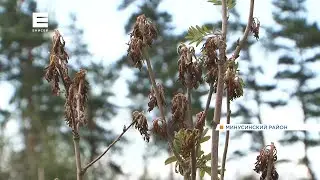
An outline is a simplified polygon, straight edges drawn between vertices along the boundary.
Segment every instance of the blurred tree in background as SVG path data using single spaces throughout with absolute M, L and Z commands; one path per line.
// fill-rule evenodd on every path
M 278 52 L 281 54 L 278 60 L 278 71 L 275 77 L 278 81 L 279 88 L 282 88 L 288 95 L 289 93 L 290 100 L 298 101 L 300 104 L 303 116 L 300 123 L 307 124 L 319 123 L 320 109 L 320 95 L 319 76 L 318 71 L 315 67 L 319 66 L 320 55 L 319 51 L 320 45 L 320 30 L 318 24 L 315 22 L 310 22 L 308 19 L 308 14 L 305 5 L 306 0 L 285 0 L 277 1 L 273 0 L 273 4 L 276 10 L 274 12 L 273 17 L 277 25 L 275 28 L 270 28 L 268 31 L 270 35 L 269 39 L 272 40 L 267 48 Z M 303 143 L 304 155 L 297 163 L 306 166 L 308 171 L 308 179 L 315 180 L 315 170 L 312 169 L 311 159 L 308 155 L 308 150 L 316 146 L 320 146 L 320 138 L 319 133 L 305 131 L 301 132 L 293 131 L 287 131 L 280 142 L 286 145 L 292 145 L 298 143 Z M 284 83 L 293 83 L 295 88 L 283 88 Z
M 58 96 L 53 96 L 50 88 L 44 79 L 44 69 L 49 59 L 49 53 L 51 45 L 51 37 L 50 32 L 46 33 L 32 32 L 32 12 L 38 12 L 36 2 L 26 0 L 20 4 L 15 1 L 0 0 L 0 81 L 10 83 L 13 87 L 14 93 L 10 101 L 11 108 L 1 107 L 1 124 L 3 128 L 8 121 L 16 121 L 20 127 L 18 135 L 9 135 L 22 139 L 17 142 L 12 142 L 16 148 L 19 143 L 21 148 L 4 151 L 5 147 L 12 145 L 1 143 L 1 156 L 10 158 L 1 162 L 0 179 L 52 179 L 56 177 L 63 179 L 75 179 L 75 164 L 71 133 L 64 120 L 64 109 L 63 92 Z M 80 67 L 88 70 L 88 80 L 92 88 L 89 99 L 88 124 L 87 128 L 81 132 L 83 140 L 81 146 L 86 164 L 101 152 L 100 147 L 106 146 L 112 142 L 115 136 L 111 128 L 106 128 L 109 120 L 116 115 L 116 106 L 107 100 L 114 94 L 107 88 L 117 77 L 117 73 L 107 70 L 112 67 L 105 67 L 102 62 L 92 61 L 92 57 L 88 51 L 87 46 L 82 40 L 82 31 L 76 25 L 76 17 L 71 16 L 71 25 L 61 32 L 71 38 L 71 43 L 66 45 L 70 58 L 71 74 L 76 72 Z M 112 168 L 109 172 L 97 164 L 97 168 L 92 168 L 87 178 L 92 179 L 110 179 L 109 174 L 116 174 Z M 57 28 L 57 23 L 53 23 L 53 18 L 50 17 L 49 30 Z M 1 133 L 1 142 L 10 142 L 10 139 L 3 139 L 5 134 Z M 121 153 L 120 143 L 112 151 Z M 115 162 L 110 162 L 103 167 L 115 167 Z

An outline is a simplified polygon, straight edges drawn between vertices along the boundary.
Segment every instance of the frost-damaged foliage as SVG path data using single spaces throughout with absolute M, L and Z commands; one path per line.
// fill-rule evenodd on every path
M 75 128 L 79 129 L 79 126 L 84 126 L 87 122 L 85 115 L 87 99 L 88 89 L 88 83 L 85 79 L 86 70 L 81 69 L 75 76 L 69 88 L 69 91 L 67 100 L 65 104 L 66 117 L 68 125 L 74 129 Z
M 213 123 L 214 127 L 220 123 L 223 97 L 226 93 L 227 107 L 227 123 L 230 123 L 230 102 L 243 95 L 243 88 L 244 84 L 239 74 L 237 59 L 241 49 L 247 39 L 249 32 L 253 33 L 255 38 L 259 39 L 259 32 L 260 22 L 253 17 L 254 0 L 251 0 L 248 22 L 242 39 L 238 40 L 233 54 L 227 58 L 227 27 L 228 15 L 227 11 L 234 7 L 236 1 L 209 1 L 217 5 L 222 5 L 222 26 L 221 30 L 210 31 L 205 27 L 190 28 L 187 38 L 198 45 L 207 37 L 200 55 L 196 55 L 194 47 L 182 43 L 178 46 L 177 55 L 178 53 L 177 65 L 178 79 L 182 86 L 182 91 L 175 93 L 171 100 L 171 113 L 168 118 L 165 111 L 166 101 L 165 87 L 161 84 L 156 82 L 155 74 L 149 52 L 157 41 L 158 31 L 154 23 L 143 14 L 138 16 L 130 34 L 130 40 L 128 44 L 128 55 L 129 63 L 138 68 L 140 73 L 147 72 L 151 86 L 149 94 L 144 94 L 149 99 L 147 112 L 152 112 L 156 106 L 161 114 L 153 122 L 153 127 L 149 129 L 147 117 L 143 111 L 133 111 L 132 116 L 132 122 L 128 127 L 124 126 L 123 131 L 116 139 L 102 154 L 82 168 L 79 147 L 79 127 L 85 125 L 86 121 L 85 111 L 87 98 L 88 86 L 85 80 L 85 69 L 78 72 L 73 80 L 68 76 L 68 56 L 64 50 L 65 43 L 57 30 L 53 39 L 53 48 L 50 58 L 50 64 L 46 70 L 46 78 L 52 85 L 53 92 L 56 96 L 60 92 L 59 83 L 60 78 L 64 84 L 66 95 L 66 103 L 65 108 L 67 121 L 74 133 L 74 142 L 77 171 L 77 180 L 81 179 L 88 168 L 100 159 L 122 136 L 131 126 L 135 126 L 146 142 L 150 142 L 150 131 L 164 139 L 174 155 L 166 160 L 165 164 L 176 162 L 176 173 L 180 173 L 186 180 L 196 180 L 196 171 L 200 169 L 200 177 L 203 177 L 205 173 L 209 174 L 213 180 L 224 179 L 225 164 L 229 140 L 229 131 L 227 133 L 221 168 L 218 166 L 219 132 L 212 130 L 212 136 L 206 135 L 209 129 L 204 129 L 206 116 L 207 116 L 212 94 L 216 92 L 216 99 Z M 272 144 L 269 152 L 266 148 L 259 157 L 255 171 L 262 172 L 263 177 L 276 177 L 273 161 L 274 144 Z M 203 84 L 210 86 L 206 108 L 195 114 L 192 110 L 192 94 Z M 201 148 L 202 143 L 211 139 L 212 151 L 205 155 Z M 145 62 L 147 71 L 141 71 Z M 207 72 L 203 82 L 203 70 Z M 196 115 L 196 121 L 193 120 L 193 115 Z M 211 160 L 211 167 L 207 164 Z M 266 161 L 265 156 L 271 159 Z
M 178 60 L 179 74 L 179 80 L 182 84 L 184 86 L 189 88 L 193 88 L 197 89 L 202 82 L 202 68 L 200 63 L 198 59 L 195 60 L 197 61 L 193 61 L 193 58 L 196 58 L 195 53 L 195 51 L 193 47 L 189 47 L 189 48 L 184 44 L 180 44 L 178 47 L 178 52 L 179 56 L 180 56 Z
M 138 17 L 133 30 L 131 34 L 130 35 L 130 42 L 128 43 L 129 47 L 128 51 L 128 55 L 131 59 L 132 60 L 135 67 L 141 70 L 143 61 L 143 55 L 145 48 L 149 47 L 152 45 L 153 41 L 157 36 L 157 34 L 156 27 L 152 24 L 150 20 L 145 17 L 145 15 L 142 15 Z
M 270 179 L 271 180 L 278 180 L 279 176 L 279 175 L 276 170 L 275 165 L 276 160 L 277 162 L 277 152 L 276 148 L 273 144 L 269 145 L 268 145 L 262 149 L 261 150 L 259 155 L 257 156 L 254 171 L 260 174 L 261 172 L 260 180 Z
M 80 152 L 80 128 L 88 123 L 87 108 L 88 97 L 89 89 L 89 85 L 86 79 L 86 70 L 81 69 L 75 74 L 73 79 L 69 76 L 68 69 L 68 62 L 69 56 L 65 49 L 65 42 L 62 37 L 58 30 L 55 30 L 52 40 L 52 47 L 50 55 L 50 61 L 48 67 L 45 68 L 45 78 L 51 85 L 52 92 L 55 96 L 59 95 L 60 91 L 60 82 L 62 82 L 64 88 L 65 96 L 65 116 L 68 126 L 72 129 L 74 145 L 75 156 L 77 171 L 77 180 L 81 180 L 88 168 L 98 161 L 123 135 L 132 125 L 136 124 L 136 128 L 138 128 L 141 133 L 144 133 L 147 129 L 139 118 L 134 120 L 128 127 L 124 127 L 123 132 L 108 146 L 104 152 L 87 164 L 82 168 Z M 148 138 L 147 133 L 145 138 Z
M 211 153 L 204 156 L 200 144 L 210 139 L 210 136 L 205 136 L 204 125 L 211 98 L 211 94 L 218 91 L 222 84 L 222 91 L 227 90 L 228 99 L 228 104 L 233 100 L 243 95 L 243 88 L 244 84 L 239 74 L 238 65 L 235 61 L 239 55 L 240 51 L 238 47 L 233 56 L 227 60 L 226 55 L 226 45 L 224 35 L 219 31 L 211 32 L 204 27 L 190 28 L 187 38 L 191 39 L 192 42 L 197 42 L 197 46 L 207 35 L 213 35 L 208 38 L 204 44 L 200 56 L 196 55 L 195 50 L 192 46 L 188 47 L 182 43 L 178 46 L 177 51 L 179 56 L 178 63 L 178 79 L 182 85 L 187 91 L 186 95 L 180 92 L 173 96 L 171 103 L 171 118 L 166 118 L 164 113 L 165 97 L 163 86 L 156 82 L 150 58 L 148 52 L 151 48 L 152 43 L 157 36 L 145 32 L 156 32 L 157 30 L 153 29 L 154 25 L 147 19 L 145 15 L 139 15 L 137 19 L 130 37 L 130 41 L 128 51 L 129 58 L 134 62 L 133 65 L 141 71 L 144 60 L 147 65 L 147 69 L 152 87 L 149 95 L 148 112 L 152 111 L 157 106 L 160 112 L 160 117 L 156 118 L 153 122 L 152 132 L 167 140 L 170 148 L 174 155 L 166 160 L 165 165 L 176 161 L 176 172 L 181 174 L 186 179 L 195 179 L 196 169 L 200 169 L 200 174 L 202 178 L 205 172 L 212 174 L 211 167 L 205 164 L 213 158 Z M 206 70 L 205 80 L 211 86 L 206 109 L 196 114 L 197 119 L 195 125 L 192 116 L 191 95 L 192 91 L 197 89 L 203 82 L 203 69 Z M 250 32 L 254 33 L 257 38 L 259 26 L 253 23 L 254 19 L 250 18 L 247 30 L 246 35 Z M 147 122 L 145 116 L 137 111 L 134 111 L 135 116 L 140 118 L 143 124 Z M 224 172 L 217 166 L 216 173 Z M 246 39 L 245 37 L 241 42 L 239 40 L 239 47 Z M 221 65 L 226 69 L 223 73 L 221 70 Z M 152 26 L 152 31 L 147 29 Z
M 152 89 L 150 90 L 149 99 L 148 105 L 149 109 L 148 107 L 148 112 L 152 111 L 157 105 L 157 103 L 156 94 L 154 89 Z M 160 102 L 163 106 L 167 105 L 165 103 L 165 98 L 164 87 L 160 84 L 158 82 L 157 86 L 158 92 L 159 90 L 161 102 Z
M 146 61 L 147 65 L 147 69 L 152 86 L 149 96 L 148 112 L 153 111 L 155 107 L 159 108 L 161 116 L 153 121 L 153 127 L 149 130 L 164 139 L 168 142 L 171 149 L 174 154 L 166 163 L 167 165 L 177 160 L 176 167 L 176 172 L 187 178 L 195 175 L 194 170 L 199 169 L 203 172 L 209 172 L 210 166 L 209 168 L 206 164 L 209 160 L 210 155 L 204 156 L 199 144 L 208 140 L 209 140 L 210 136 L 203 136 L 204 117 L 199 115 L 199 119 L 196 125 L 199 129 L 194 128 L 191 112 L 191 105 L 190 92 L 187 96 L 180 92 L 175 94 L 171 102 L 171 118 L 166 118 L 164 113 L 165 99 L 164 87 L 160 83 L 156 83 L 154 74 L 150 60 L 148 55 L 148 51 L 151 47 L 152 43 L 148 43 L 153 41 L 147 39 L 157 38 L 151 34 L 153 33 L 142 33 L 145 32 L 156 32 L 156 30 L 150 31 L 145 29 L 149 27 L 155 27 L 155 25 L 144 16 L 146 15 L 139 15 L 137 19 L 130 37 L 130 41 L 128 51 L 128 55 L 133 62 L 134 60 L 134 66 L 142 70 L 142 62 Z M 179 54 L 178 64 L 179 80 L 183 86 L 189 90 L 193 89 L 197 89 L 202 82 L 202 62 L 196 57 L 194 47 L 188 47 L 184 44 L 180 44 L 178 47 L 178 56 Z M 135 111 L 134 113 L 135 119 L 139 119 L 144 128 L 147 128 L 146 117 L 141 113 Z M 141 134 L 148 134 L 144 131 L 143 131 L 137 127 L 140 130 Z M 195 148 L 199 146 L 196 153 Z M 136 44 L 141 44 L 141 46 L 136 46 Z M 133 42 L 140 42 L 138 43 L 131 43 Z
M 138 129 L 140 133 L 143 137 L 146 142 L 149 142 L 150 136 L 148 132 L 148 128 L 147 119 L 143 113 L 143 112 L 134 111 L 132 114 L 133 118 L 133 121 L 136 129 Z
M 65 113 L 66 121 L 74 133 L 78 136 L 79 127 L 86 124 L 86 116 L 85 118 L 87 98 L 89 85 L 85 78 L 86 71 L 82 69 L 76 74 L 72 81 L 68 73 L 68 67 L 67 65 L 69 57 L 65 49 L 65 42 L 58 30 L 54 30 L 54 35 L 52 39 L 52 47 L 50 55 L 50 61 L 49 66 L 45 68 L 45 77 L 47 81 L 51 84 L 52 91 L 54 95 L 58 95 L 60 91 L 59 82 L 61 78 L 65 89 L 66 94 Z
M 63 38 L 60 34 L 58 30 L 54 30 L 54 35 L 52 39 L 52 48 L 50 54 L 50 61 L 49 66 L 45 68 L 45 77 L 47 81 L 52 84 L 51 85 L 52 91 L 54 95 L 58 95 L 60 91 L 59 83 L 59 79 L 61 78 L 65 87 L 66 90 L 68 90 L 71 83 L 71 80 L 68 74 L 68 69 L 67 65 L 69 57 L 65 50 L 65 42 Z

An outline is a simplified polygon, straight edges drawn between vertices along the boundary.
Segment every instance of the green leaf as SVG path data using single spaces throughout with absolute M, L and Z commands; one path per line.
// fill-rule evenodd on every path
M 245 86 L 245 84 L 242 78 L 240 78 L 240 83 L 243 89 Z
M 205 171 L 202 169 L 200 169 L 200 177 L 202 180 L 205 174 Z
M 206 173 L 211 176 L 211 167 L 207 166 L 203 168 Z
M 228 0 L 227 2 L 227 6 L 229 10 L 230 9 L 234 8 L 236 4 L 236 0 Z M 208 0 L 207 2 L 213 3 L 215 5 L 222 5 L 222 1 L 220 0 Z
M 203 41 L 204 37 L 205 37 L 213 33 L 213 31 L 208 29 L 206 26 L 201 26 L 201 27 L 197 25 L 195 27 L 191 26 L 190 28 L 189 26 L 188 32 L 185 38 L 191 42 L 188 44 L 196 43 L 196 47 L 197 46 Z
M 204 156 L 204 159 L 208 161 L 211 160 L 211 153 L 208 153 L 208 154 Z
M 200 150 L 200 147 L 198 150 L 197 157 L 199 157 L 204 154 L 204 151 Z
M 197 40 L 196 47 L 201 43 L 200 39 L 198 42 Z
M 229 6 L 227 7 L 230 9 L 234 8 L 236 4 L 237 3 L 234 3 Z
M 235 69 L 238 70 L 239 64 L 237 61 L 235 64 Z
M 208 2 L 213 3 L 215 5 L 221 5 L 222 3 L 222 1 L 220 0 L 208 0 Z
M 228 0 L 227 2 L 227 6 L 229 10 L 230 9 L 234 8 L 236 4 L 236 0 Z
M 212 137 L 210 136 L 207 136 L 203 137 L 200 141 L 200 143 L 202 143 L 207 141 Z
M 176 161 L 177 161 L 177 158 L 174 156 L 173 156 L 169 157 L 169 158 L 165 160 L 165 165 L 167 165 Z
M 207 133 L 209 129 L 210 128 L 207 128 L 203 130 L 201 137 L 204 137 Z
M 207 133 L 209 129 L 210 128 L 207 128 L 203 130 L 201 137 L 205 137 L 205 136 Z
M 181 144 L 179 140 L 175 139 L 173 143 L 173 147 L 176 152 L 180 152 L 181 148 Z

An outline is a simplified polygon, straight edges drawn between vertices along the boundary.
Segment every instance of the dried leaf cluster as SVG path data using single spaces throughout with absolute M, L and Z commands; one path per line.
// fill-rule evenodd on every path
M 146 142 L 149 142 L 150 138 L 150 136 L 148 132 L 149 131 L 148 126 L 147 119 L 143 113 L 143 112 L 134 111 L 132 114 L 132 121 L 134 122 L 135 128 L 139 130 L 140 133 L 143 137 Z
M 254 19 L 250 22 L 250 18 L 246 30 L 244 37 L 239 43 L 233 57 L 228 59 L 226 53 L 226 33 L 222 32 L 226 30 L 226 25 L 222 26 L 222 31 L 214 31 L 209 30 L 204 26 L 200 27 L 198 26 L 189 28 L 187 39 L 198 44 L 208 35 L 213 35 L 207 38 L 201 49 L 201 55 L 197 56 L 193 47 L 189 47 L 182 43 L 178 46 L 177 51 L 179 57 L 178 62 L 178 79 L 187 91 L 187 95 L 180 92 L 175 94 L 171 102 L 171 119 L 166 120 L 164 111 L 165 101 L 165 91 L 163 86 L 156 83 L 154 75 L 147 51 L 151 46 L 157 35 L 155 25 L 143 15 L 139 15 L 137 19 L 130 37 L 128 52 L 129 57 L 137 68 L 141 70 L 144 59 L 147 63 L 147 68 L 152 86 L 151 90 L 148 96 L 149 100 L 148 105 L 148 112 L 151 112 L 156 106 L 160 111 L 161 117 L 157 118 L 153 121 L 151 131 L 157 135 L 167 139 L 170 147 L 174 155 L 166 160 L 165 164 L 169 164 L 176 161 L 176 172 L 184 176 L 185 179 L 195 179 L 196 169 L 200 169 L 200 175 L 202 178 L 205 172 L 211 175 L 211 172 L 215 174 L 212 178 L 216 178 L 219 170 L 217 163 L 212 164 L 212 168 L 205 164 L 216 156 L 217 151 L 206 155 L 201 150 L 200 143 L 210 140 L 210 136 L 205 136 L 207 130 L 204 130 L 205 120 L 210 103 L 212 93 L 215 92 L 221 97 L 217 98 L 216 105 L 220 107 L 222 103 L 217 101 L 222 100 L 223 92 L 227 90 L 228 103 L 233 100 L 243 95 L 243 82 L 239 75 L 238 65 L 235 61 L 239 55 L 241 49 L 241 45 L 246 39 L 250 30 L 258 40 L 260 23 Z M 196 114 L 196 123 L 193 125 L 191 101 L 191 90 L 198 88 L 203 81 L 203 71 L 205 71 L 205 80 L 210 86 L 211 95 L 208 96 L 208 104 L 205 110 Z M 136 110 L 133 114 L 136 127 L 142 135 L 147 136 L 149 142 L 147 118 L 141 113 Z M 222 5 L 226 8 L 226 1 L 211 1 L 217 5 Z M 234 8 L 235 2 L 233 1 L 228 1 L 227 8 Z M 251 18 L 253 11 L 253 3 L 250 4 L 250 16 Z M 215 108 L 215 117 L 221 117 L 221 112 L 216 116 L 216 109 L 222 108 Z M 224 24 L 227 22 L 227 17 L 225 12 Z M 219 146 L 212 143 L 214 147 Z M 215 118 L 214 122 L 219 122 Z M 186 128 L 188 123 L 188 129 Z
M 178 93 L 173 97 L 171 105 L 172 104 L 171 110 L 172 114 L 172 121 L 176 122 L 180 124 L 184 125 L 185 121 L 186 113 L 187 109 L 187 105 L 188 101 L 184 94 L 180 93 Z
M 54 95 L 58 95 L 60 91 L 59 83 L 61 79 L 65 89 L 66 100 L 65 105 L 65 115 L 67 124 L 70 126 L 74 134 L 78 135 L 79 127 L 86 124 L 86 108 L 87 100 L 89 85 L 85 78 L 86 72 L 83 68 L 77 73 L 72 81 L 68 73 L 68 67 L 67 65 L 69 57 L 65 49 L 65 42 L 58 30 L 55 30 L 52 40 L 52 48 L 50 54 L 50 61 L 49 66 L 45 68 L 45 78 L 51 85 L 52 91 Z
M 197 89 L 200 83 L 202 83 L 202 68 L 195 55 L 195 51 L 193 47 L 189 47 L 189 48 L 184 44 L 180 44 L 178 47 L 178 51 L 179 57 L 178 61 L 179 73 L 179 79 L 183 86 L 184 86 L 191 89 L 193 88 Z M 193 60 L 195 57 L 195 61 Z
M 145 49 L 145 48 L 150 47 L 157 36 L 157 31 L 155 26 L 151 21 L 147 19 L 145 15 L 140 15 L 139 17 L 138 15 L 136 22 L 135 22 L 133 31 L 130 36 L 130 40 L 128 44 L 129 44 L 128 53 L 129 58 L 132 60 L 135 67 L 140 69 L 141 70 L 144 57 L 143 57 Z
M 259 36 L 260 22 L 257 18 L 253 18 L 252 20 L 252 24 L 250 30 L 254 35 L 254 37 L 258 40 L 259 40 Z
M 154 107 L 158 106 L 157 100 L 156 97 L 156 91 L 152 88 L 150 92 L 148 97 L 149 97 L 148 107 L 148 112 L 152 111 L 154 108 Z M 160 95 L 161 103 L 160 101 L 161 105 L 165 106 L 166 105 L 165 100 L 164 88 L 159 82 L 157 85 L 157 89 Z
M 167 126 L 166 122 L 162 119 L 160 118 L 158 118 L 153 121 L 153 126 L 152 131 L 153 133 L 158 135 L 163 138 L 167 138 Z
M 273 144 L 272 146 L 274 146 L 273 152 L 271 152 L 271 148 L 272 150 L 271 145 L 268 145 L 261 150 L 259 155 L 257 156 L 254 171 L 258 173 L 261 173 L 260 180 L 265 180 L 267 176 L 268 170 L 268 164 L 271 163 L 271 180 L 278 180 L 279 176 L 277 172 L 275 167 L 275 163 L 277 160 L 277 151 L 275 146 Z M 273 156 L 272 157 L 272 158 L 269 157 Z
M 216 85 L 218 77 L 218 63 L 217 65 L 218 59 L 217 51 L 218 47 L 217 46 L 219 39 L 218 35 L 213 37 L 209 37 L 204 44 L 202 48 L 202 50 L 204 61 L 204 65 L 206 72 L 205 78 L 207 83 L 212 84 L 214 84 L 214 87 L 216 87 Z
M 244 83 L 242 79 L 239 75 L 238 70 L 238 64 L 233 61 L 229 61 L 228 64 L 228 66 L 225 75 L 224 80 L 226 84 L 226 88 L 230 99 L 231 101 L 242 96 L 243 94 L 243 89 Z
M 214 122 L 219 124 L 221 113 L 216 110 L 221 109 L 222 99 L 224 90 L 227 89 L 228 103 L 233 100 L 243 95 L 243 82 L 239 75 L 238 64 L 234 62 L 239 56 L 241 46 L 248 36 L 249 31 L 253 33 L 255 38 L 259 40 L 259 33 L 260 23 L 258 19 L 252 18 L 253 10 L 253 0 L 251 0 L 249 20 L 243 40 L 239 41 L 237 48 L 231 59 L 226 58 L 226 48 L 227 10 L 232 9 L 235 5 L 235 1 L 231 0 L 209 0 L 208 2 L 218 5 L 222 5 L 223 11 L 222 31 L 214 32 L 204 26 L 200 27 L 198 26 L 189 28 L 187 37 L 192 43 L 196 41 L 196 47 L 203 41 L 206 36 L 213 35 L 206 40 L 201 50 L 202 54 L 197 56 L 193 47 L 188 47 L 184 44 L 179 45 L 177 51 L 179 56 L 178 63 L 178 78 L 187 91 L 187 96 L 182 93 L 175 94 L 171 102 L 171 120 L 166 121 L 164 110 L 165 102 L 165 93 L 164 88 L 160 83 L 156 83 L 151 64 L 147 52 L 157 38 L 157 30 L 155 25 L 143 14 L 138 16 L 130 36 L 129 46 L 127 51 L 129 59 L 135 67 L 141 70 L 144 59 L 147 63 L 147 68 L 152 86 L 149 95 L 148 112 L 151 112 L 156 106 L 160 111 L 161 117 L 155 119 L 152 124 L 153 126 L 149 131 L 148 125 L 148 121 L 143 111 L 134 111 L 132 114 L 132 123 L 128 128 L 124 127 L 123 131 L 114 142 L 112 142 L 104 152 L 83 168 L 81 168 L 80 152 L 79 147 L 79 128 L 86 124 L 86 106 L 88 97 L 89 85 L 85 78 L 86 72 L 83 68 L 71 79 L 69 75 L 67 66 L 69 57 L 65 50 L 65 42 L 57 29 L 52 39 L 52 46 L 49 66 L 45 68 L 45 78 L 51 84 L 51 88 L 54 95 L 59 95 L 60 90 L 59 83 L 61 79 L 64 86 L 66 98 L 65 107 L 65 115 L 67 123 L 73 131 L 77 170 L 77 180 L 81 179 L 86 170 L 101 158 L 122 136 L 132 125 L 140 132 L 146 142 L 150 142 L 150 131 L 168 140 L 169 145 L 174 155 L 166 160 L 164 164 L 169 164 L 176 161 L 176 172 L 184 176 L 185 179 L 195 179 L 197 169 L 200 169 L 200 177 L 203 177 L 205 172 L 212 176 L 213 179 L 217 179 L 220 172 L 217 159 L 218 149 L 218 141 L 214 141 L 216 135 L 213 131 L 212 152 L 205 155 L 201 148 L 200 144 L 209 140 L 211 137 L 206 135 L 208 129 L 204 129 L 207 112 L 209 108 L 212 93 L 217 91 L 218 96 L 216 101 L 215 116 Z M 196 124 L 193 125 L 191 101 L 191 90 L 198 88 L 203 81 L 203 70 L 205 70 L 205 81 L 211 86 L 206 109 L 196 114 Z M 261 179 L 265 179 L 268 172 L 268 164 L 271 165 L 271 175 L 273 180 L 278 180 L 278 174 L 274 167 L 274 163 L 277 159 L 276 150 L 273 151 L 265 147 L 257 158 L 254 170 L 258 173 L 262 172 Z M 212 160 L 212 168 L 206 163 Z M 271 155 L 274 158 L 270 161 Z M 224 169 L 224 162 L 221 167 Z M 185 127 L 188 123 L 188 129 Z M 221 176 L 223 180 L 223 172 Z

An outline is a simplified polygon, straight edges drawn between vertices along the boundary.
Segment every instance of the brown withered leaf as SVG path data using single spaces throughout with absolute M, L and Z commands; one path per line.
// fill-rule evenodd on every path
M 189 47 L 189 48 L 184 44 L 180 44 L 178 47 L 178 51 L 179 57 L 178 61 L 179 73 L 178 77 L 180 82 L 182 83 L 182 85 L 188 88 L 193 88 L 197 89 L 200 83 L 202 83 L 202 67 L 198 60 L 194 61 L 193 62 L 193 57 L 195 57 L 195 51 L 193 47 Z
M 60 90 L 59 83 L 59 79 L 60 77 L 65 87 L 66 92 L 68 93 L 69 85 L 70 87 L 71 82 L 70 78 L 68 74 L 68 69 L 67 65 L 69 57 L 64 48 L 65 46 L 65 42 L 62 37 L 58 30 L 55 30 L 52 39 L 52 48 L 50 54 L 50 61 L 49 66 L 45 68 L 45 78 L 47 81 L 51 83 L 51 85 L 52 91 L 54 95 L 58 95 Z
M 73 84 L 77 87 L 79 88 L 77 89 L 81 91 L 80 92 L 78 91 L 81 95 L 81 101 L 80 101 L 83 106 L 85 106 L 87 102 L 88 96 L 89 87 L 89 83 L 87 82 L 85 78 L 86 74 L 86 70 L 82 69 L 79 69 L 81 70 L 77 73 L 76 74 L 73 80 Z
M 149 131 L 148 126 L 147 119 L 143 113 L 144 112 L 134 111 L 132 114 L 132 120 L 134 123 L 136 129 L 138 129 L 138 130 L 143 137 L 143 139 L 147 142 L 149 142 L 150 138 L 150 134 L 147 132 Z
M 86 105 L 88 97 L 89 85 L 85 78 L 86 72 L 84 69 L 81 69 L 75 76 L 69 88 L 68 96 L 67 100 L 65 104 L 65 114 L 67 123 L 74 131 L 76 127 L 81 126 L 86 124 L 87 122 L 85 115 L 86 113 Z
M 172 100 L 172 109 L 171 107 L 172 115 L 172 120 L 176 122 L 184 123 L 185 119 L 185 118 L 187 107 L 188 100 L 187 99 L 182 93 L 179 93 L 175 95 Z
M 55 62 L 54 57 L 51 56 L 50 58 L 50 62 L 49 66 L 45 68 L 45 78 L 51 85 L 52 92 L 54 95 L 58 95 L 60 90 L 59 83 L 59 74 L 58 69 Z
M 166 122 L 160 118 L 156 118 L 158 119 L 153 120 L 153 124 L 152 131 L 153 132 L 163 138 L 166 138 L 167 136 L 167 129 Z
M 52 43 L 53 45 L 51 50 L 51 54 L 53 54 L 60 58 L 62 60 L 64 60 L 68 62 L 69 56 L 65 50 L 65 42 L 63 38 L 58 30 L 55 30 L 54 33 L 54 35 L 52 39 Z
M 154 89 L 152 87 L 151 90 L 148 96 L 149 97 L 148 108 L 149 106 L 148 111 L 149 112 L 151 111 L 155 108 L 153 107 L 159 106 L 156 98 L 156 93 Z M 165 101 L 164 88 L 162 84 L 158 83 L 157 84 L 157 91 L 159 92 L 160 98 L 160 104 L 165 106 L 166 105 Z
M 136 21 L 133 27 L 133 31 L 130 34 L 130 40 L 128 44 L 129 46 L 127 51 L 130 63 L 132 62 L 134 66 L 140 70 L 141 70 L 143 62 L 144 57 L 143 56 L 143 52 L 144 48 L 149 47 L 151 46 L 153 42 L 157 37 L 157 30 L 154 24 L 143 14 L 139 16 L 138 16 Z
M 261 173 L 260 179 L 262 180 L 266 179 L 268 169 L 268 165 L 270 160 L 270 156 L 273 157 L 271 166 L 271 180 L 278 180 L 279 176 L 277 170 L 276 172 L 275 163 L 277 159 L 277 152 L 276 147 L 272 144 L 273 145 L 268 145 L 264 147 L 264 148 L 260 150 L 260 154 L 258 155 L 256 159 L 254 171 L 258 173 Z M 271 152 L 271 146 L 273 146 L 273 152 Z

